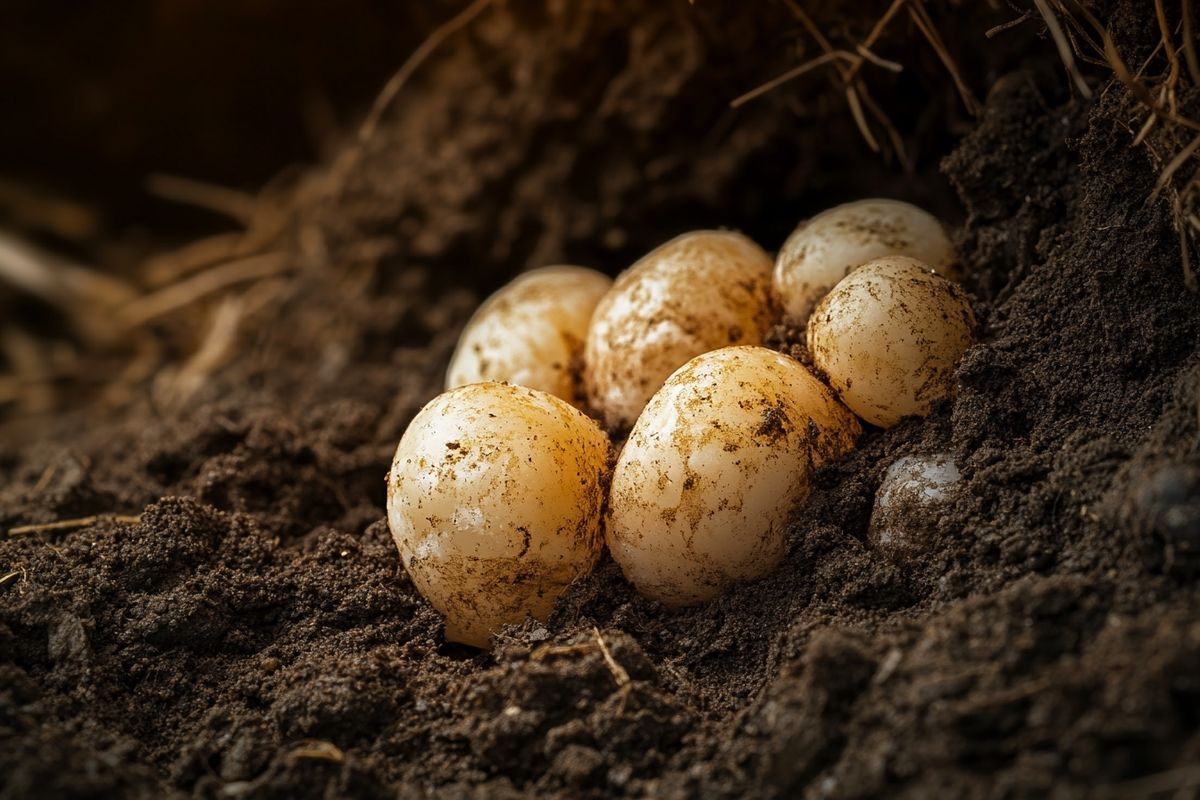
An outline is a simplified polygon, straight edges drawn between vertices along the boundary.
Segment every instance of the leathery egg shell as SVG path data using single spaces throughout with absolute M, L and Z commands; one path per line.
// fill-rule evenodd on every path
M 919 259 L 936 272 L 950 279 L 958 279 L 957 258 L 952 244 L 940 221 L 920 208 L 904 202 L 887 199 L 866 199 L 837 206 L 819 214 L 798 226 L 779 251 L 775 264 L 775 285 L 786 311 L 803 324 L 824 295 L 855 268 L 880 257 L 902 255 Z
M 867 263 L 842 280 L 817 306 L 807 324 L 808 347 L 814 361 L 847 406 L 867 422 L 888 428 L 907 415 L 926 416 L 934 403 L 953 392 L 953 374 L 958 361 L 971 343 L 975 321 L 967 297 L 958 285 L 935 274 L 924 263 L 908 257 L 886 257 Z
M 776 305 L 771 282 L 771 258 L 751 240 L 734 232 L 700 231 L 680 236 L 649 253 L 622 274 L 594 312 L 585 350 L 585 382 L 589 403 L 611 429 L 629 429 L 651 396 L 675 370 L 693 357 L 724 346 L 761 343 L 774 321 Z
M 762 577 L 776 567 L 786 551 L 785 533 L 790 513 L 809 495 L 813 469 L 851 449 L 861 429 L 855 417 L 799 362 L 763 347 L 744 346 L 719 349 L 692 359 L 669 378 L 640 415 L 614 467 L 605 535 L 611 553 L 629 581 L 643 594 L 674 608 L 702 602 L 719 594 L 730 583 Z
M 446 638 L 484 648 L 504 624 L 522 622 L 528 614 L 543 621 L 566 586 L 593 568 L 602 549 L 601 515 L 609 468 L 610 442 L 595 422 L 564 401 L 545 392 L 494 382 L 458 387 L 435 398 L 418 413 L 399 442 L 388 478 L 388 521 L 404 565 L 418 590 L 445 618 Z
M 577 369 L 593 310 L 612 285 L 610 278 L 594 270 L 570 265 L 533 270 L 517 277 L 486 300 L 464 328 L 446 375 L 446 389 L 487 381 L 503 381 L 545 391 L 578 405 L 582 393 Z

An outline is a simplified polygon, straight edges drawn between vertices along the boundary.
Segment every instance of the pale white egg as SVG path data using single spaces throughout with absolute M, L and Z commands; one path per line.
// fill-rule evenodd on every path
M 589 330 L 585 354 L 585 384 L 590 405 L 611 429 L 629 429 L 649 399 L 672 373 L 694 356 L 728 345 L 761 343 L 775 320 L 777 307 L 771 283 L 771 258 L 747 237 L 732 232 L 700 231 L 680 236 L 651 252 L 617 278 L 613 288 L 598 305 Z
M 489 297 L 475 313 L 464 329 L 447 371 L 446 389 L 487 381 L 501 381 L 546 391 L 579 406 L 582 399 L 579 366 L 589 324 L 595 307 L 612 286 L 612 280 L 597 271 L 581 267 L 559 266 L 539 269 L 521 275 Z
M 694 358 L 667 379 L 639 417 L 614 467 L 605 536 L 613 556 L 627 578 L 642 594 L 674 607 L 710 600 L 731 583 L 760 577 L 775 569 L 786 549 L 785 534 L 790 514 L 810 494 L 813 469 L 851 449 L 861 429 L 855 417 L 835 399 L 829 389 L 796 360 L 763 347 L 743 346 L 720 349 Z
M 446 618 L 446 639 L 485 648 L 502 625 L 522 622 L 528 615 L 543 621 L 566 586 L 593 568 L 602 549 L 601 517 L 612 446 L 595 422 L 561 399 L 542 391 L 500 383 L 480 383 L 453 389 L 434 399 L 415 417 L 399 443 L 387 482 L 389 524 L 405 567 L 419 591 Z
M 803 324 L 822 297 L 855 268 L 880 257 L 898 255 L 917 258 L 944 277 L 958 279 L 957 260 L 953 245 L 941 223 L 929 213 L 908 203 L 887 199 L 866 199 L 837 206 L 801 223 L 785 242 L 777 255 L 774 274 L 776 288 L 786 311 Z
M 932 272 L 926 264 L 908 257 L 890 256 L 867 263 L 842 280 L 817 306 L 807 324 L 807 342 L 814 364 L 823 371 L 843 402 L 864 420 L 888 428 L 905 416 L 926 416 L 934 403 L 952 393 L 954 369 L 971 342 L 975 323 L 968 299 L 959 286 Z

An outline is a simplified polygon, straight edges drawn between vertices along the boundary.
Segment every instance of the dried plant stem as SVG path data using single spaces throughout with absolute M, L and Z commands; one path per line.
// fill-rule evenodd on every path
M 21 526 L 10 529 L 7 533 L 8 537 L 13 538 L 41 533 L 76 529 L 93 525 L 103 521 L 112 521 L 125 524 L 137 524 L 140 520 L 140 516 L 128 515 L 112 515 L 102 514 L 47 523 Z
M 618 687 L 624 687 L 630 684 L 631 680 L 627 671 L 615 660 L 610 651 L 598 628 L 593 627 L 593 632 L 600 651 Z
M 290 269 L 292 261 L 286 252 L 271 252 L 248 257 L 219 265 L 132 302 L 120 309 L 120 322 L 126 329 L 136 327 L 234 285 L 277 275 Z

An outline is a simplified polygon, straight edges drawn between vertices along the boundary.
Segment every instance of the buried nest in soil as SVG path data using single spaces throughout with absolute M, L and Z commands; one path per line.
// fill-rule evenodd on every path
M 1200 109 L 1186 48 L 1162 48 L 1156 9 L 1128 1 L 1104 9 L 1113 46 L 1160 110 L 1152 125 L 1143 93 L 1113 79 L 1101 34 L 1061 3 L 1033 3 L 1018 27 L 984 33 L 1007 19 L 989 8 L 930 17 L 920 2 L 883 3 L 863 21 L 836 20 L 838 4 L 776 4 L 759 16 L 679 3 L 637 13 L 607 4 L 488 3 L 413 74 L 369 135 L 278 193 L 250 226 L 224 288 L 254 286 L 260 293 L 144 295 L 125 321 L 169 354 L 203 310 L 226 351 L 141 378 L 40 425 L 36 442 L 10 420 L 0 462 L 0 772 L 5 796 L 425 796 L 725 796 L 1024 795 L 1167 791 L 1196 781 L 1200 750 L 1197 476 L 1200 304 L 1188 286 L 1188 116 Z M 727 224 L 773 247 L 804 214 L 854 196 L 885 194 L 914 200 L 952 219 L 983 332 L 958 369 L 956 395 L 928 418 L 869 433 L 856 453 L 820 473 L 816 492 L 795 517 L 784 567 L 705 606 L 672 613 L 634 595 L 610 560 L 570 590 L 549 622 L 507 630 L 490 655 L 443 644 L 439 621 L 406 579 L 383 520 L 383 474 L 404 425 L 437 388 L 455 334 L 478 299 L 521 268 L 566 260 L 616 271 L 653 245 L 684 229 Z M 963 492 L 934 519 L 919 519 L 933 544 L 920 562 L 896 565 L 867 543 L 873 496 L 886 468 L 903 454 L 949 452 L 963 471 Z M 822 52 L 814 30 L 839 51 L 871 41 L 859 72 L 884 102 L 846 93 L 840 56 L 730 112 L 728 100 Z M 1050 17 L 1067 46 L 1062 55 L 1038 35 Z M 975 120 L 964 110 L 973 86 L 984 96 Z M 1072 77 L 1084 70 L 1094 96 L 1085 100 Z M 797 348 L 795 332 L 780 328 L 778 346 Z

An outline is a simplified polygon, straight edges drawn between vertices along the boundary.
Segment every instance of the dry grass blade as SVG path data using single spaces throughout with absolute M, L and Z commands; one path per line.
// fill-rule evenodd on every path
M 1118 80 L 1141 102 L 1157 114 L 1174 123 L 1200 132 L 1200 123 L 1178 115 L 1165 108 L 1154 98 L 1149 89 L 1132 74 L 1118 52 L 1114 40 L 1107 30 L 1093 14 L 1077 0 L 1072 0 L 1076 10 L 1083 16 L 1102 38 L 1105 57 Z
M 1019 17 L 1004 23 L 997 25 L 985 32 L 985 37 L 989 39 L 993 38 L 1003 32 L 1020 25 L 1032 18 L 1032 13 L 1028 11 L 1023 11 Z
M 568 645 L 544 645 L 533 651 L 530 656 L 531 661 L 542 661 L 546 659 L 593 652 L 597 647 L 590 642 Z
M 285 252 L 272 252 L 249 257 L 222 264 L 127 304 L 119 312 L 121 324 L 127 329 L 136 327 L 222 290 L 238 284 L 278 275 L 290 269 L 292 260 Z
M 863 61 L 867 60 L 889 69 L 893 64 L 873 54 L 867 55 L 846 54 L 851 56 L 848 64 L 838 63 L 836 67 L 840 77 L 842 87 L 846 92 L 852 115 L 863 139 L 873 151 L 879 152 L 880 148 L 862 112 L 862 105 L 866 106 L 887 131 L 902 164 L 907 168 L 910 163 L 894 125 L 884 111 L 871 99 L 864 83 L 855 76 Z M 793 0 L 784 0 L 789 8 L 828 57 L 838 52 L 808 14 Z M 867 52 L 895 14 L 907 0 L 895 0 L 888 11 L 875 25 L 872 33 L 858 46 Z
M 93 525 L 103 521 L 112 521 L 125 524 L 137 524 L 140 520 L 140 516 L 130 515 L 116 515 L 102 514 L 47 523 L 21 526 L 10 529 L 7 533 L 8 537 L 13 538 L 41 533 L 76 529 Z
M 858 94 L 854 86 L 847 86 L 846 91 L 847 103 L 856 124 L 871 150 L 876 153 L 880 152 L 880 145 L 870 130 L 864 115 Z
M 206 384 L 213 373 L 222 366 L 230 361 L 236 350 L 239 329 L 245 312 L 245 297 L 224 297 L 213 314 L 207 333 L 199 347 L 178 371 L 163 371 L 161 381 L 156 380 L 156 393 L 164 407 L 179 408 Z
M 1164 85 L 1167 95 L 1166 99 L 1173 114 L 1177 112 L 1177 105 L 1174 89 L 1179 79 L 1181 68 L 1180 60 L 1173 44 L 1173 38 L 1167 18 L 1163 0 L 1155 0 L 1155 10 L 1161 38 L 1170 67 L 1170 73 Z
M 834 50 L 831 43 L 812 19 L 795 0 L 784 0 L 789 8 L 809 34 L 817 41 L 819 47 L 826 53 L 832 53 Z
M 43 188 L 0 177 L 0 215 L 10 220 L 16 229 L 48 231 L 63 239 L 80 240 L 93 237 L 100 231 L 100 223 L 96 213 L 90 208 L 71 199 L 49 192 Z
M 843 51 L 833 51 L 824 54 L 788 71 L 731 101 L 730 107 L 735 109 L 773 90 L 779 86 L 822 66 L 841 59 L 849 59 L 853 61 L 856 57 Z
M 134 295 L 134 290 L 124 282 L 88 268 L 67 261 L 53 254 L 10 235 L 0 232 L 0 280 L 5 281 L 65 311 L 72 311 L 77 303 L 85 302 L 103 306 L 125 301 Z
M 112 343 L 120 334 L 111 325 L 110 314 L 112 308 L 137 296 L 132 288 L 121 281 L 80 265 L 70 263 L 55 255 L 16 238 L 0 232 L 0 282 L 6 282 L 60 310 L 78 335 L 90 344 L 104 346 Z
M 624 687 L 631 683 L 631 679 L 628 673 L 615 659 L 612 655 L 598 628 L 594 627 L 593 632 L 603 658 L 612 675 L 618 687 Z
M 904 170 L 909 173 L 913 168 L 913 164 L 908 155 L 899 132 L 891 120 L 875 101 L 860 78 L 856 83 L 859 96 L 865 106 L 882 126 L 887 133 L 893 148 Z
M 345 762 L 345 752 L 329 741 L 316 741 L 302 742 L 289 751 L 288 757 L 294 760 L 316 760 L 339 764 Z
M 158 255 L 146 261 L 142 269 L 143 278 L 148 285 L 157 287 L 173 283 L 205 267 L 248 254 L 243 232 L 219 234 L 194 241 L 170 252 Z
M 868 35 L 858 46 L 863 50 L 869 50 L 876 42 L 891 21 L 908 0 L 894 0 L 887 10 L 874 25 Z M 853 65 L 843 79 L 849 81 L 855 77 L 860 65 Z
M 464 10 L 431 33 L 387 82 L 377 97 L 359 130 L 358 139 L 360 143 L 365 142 L 372 138 L 383 116 L 402 88 L 421 65 L 446 39 L 468 25 L 488 7 L 492 4 L 494 0 L 474 0 Z
M 978 116 L 979 106 L 973 95 L 963 79 L 954 60 L 936 28 L 922 0 L 910 0 L 908 7 L 911 16 L 918 28 L 930 43 L 950 75 L 966 109 L 972 116 Z
M 1035 4 L 1045 23 L 1058 51 L 1060 57 L 1069 76 L 1082 96 L 1089 99 L 1093 96 L 1091 91 L 1075 63 L 1074 52 L 1061 25 L 1057 16 L 1051 8 L 1046 0 L 1035 0 Z
M 882 58 L 875 54 L 864 45 L 859 43 L 855 48 L 858 55 L 873 64 L 887 70 L 895 73 L 899 73 L 903 71 L 903 65 L 898 62 Z M 854 68 L 857 68 L 857 63 Z
M 180 203 L 206 209 L 246 224 L 254 217 L 258 202 L 254 196 L 240 191 L 183 177 L 164 174 L 151 174 L 146 180 L 146 190 L 158 197 Z

